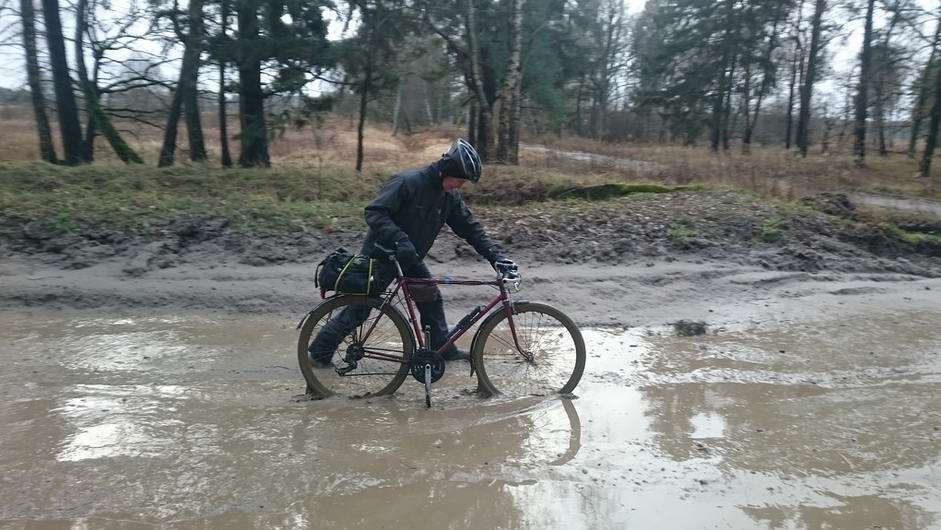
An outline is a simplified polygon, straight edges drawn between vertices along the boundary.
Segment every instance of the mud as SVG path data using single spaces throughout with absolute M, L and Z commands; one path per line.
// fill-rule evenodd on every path
M 0 528 L 624 528 L 941 528 L 941 414 L 940 253 L 901 242 L 877 227 L 854 221 L 850 202 L 828 198 L 819 213 L 792 212 L 733 193 L 679 193 L 608 201 L 587 208 L 582 204 L 482 209 L 484 223 L 521 265 L 524 291 L 516 297 L 556 305 L 584 326 L 589 355 L 585 376 L 571 399 L 478 400 L 467 364 L 455 363 L 435 389 L 435 407 L 425 411 L 419 385 L 409 380 L 392 400 L 306 402 L 293 351 L 297 321 L 318 303 L 313 264 L 338 245 L 356 248 L 359 230 L 268 234 L 240 232 L 221 219 L 189 217 L 170 220 L 148 233 L 93 227 L 58 235 L 47 225 L 0 219 L 0 522 Z M 443 236 L 427 258 L 433 273 L 480 278 L 493 272 L 452 236 Z M 493 295 L 489 290 L 449 287 L 444 289 L 451 322 Z M 676 336 L 676 323 L 696 323 L 694 336 Z
M 408 381 L 393 399 L 303 401 L 303 383 L 294 361 L 295 314 L 198 312 L 176 306 L 170 313 L 128 307 L 104 316 L 101 311 L 8 310 L 0 314 L 0 522 L 2 528 L 625 528 L 941 528 L 941 336 L 935 327 L 941 315 L 941 280 L 898 277 L 827 278 L 729 267 L 724 273 L 673 262 L 626 287 L 637 292 L 603 307 L 574 307 L 572 312 L 619 324 L 584 329 L 590 355 L 585 376 L 572 399 L 479 400 L 465 363 L 452 363 L 435 390 L 435 407 L 425 411 L 417 382 Z M 608 270 L 562 269 L 530 274 L 530 286 L 544 295 L 539 276 L 592 278 L 603 291 L 613 287 Z M 708 334 L 679 338 L 669 323 L 684 318 L 709 322 Z M 179 282 L 177 289 L 198 299 L 213 292 Z M 256 278 L 239 288 L 250 292 L 272 282 Z M 449 308 L 468 303 L 469 293 L 456 292 Z M 132 288 L 139 293 L 161 289 L 147 284 Z
M 853 203 L 843 194 L 829 194 L 809 200 L 803 208 L 766 202 L 733 192 L 675 192 L 655 194 L 638 194 L 599 202 L 565 201 L 532 202 L 523 208 L 490 204 L 473 207 L 482 223 L 511 257 L 524 266 L 548 264 L 633 265 L 679 260 L 706 263 L 732 263 L 781 271 L 887 272 L 923 276 L 941 276 L 941 244 L 931 239 L 913 244 L 881 226 L 856 219 Z M 308 226 L 274 229 L 236 227 L 223 218 L 187 214 L 154 222 L 147 228 L 83 225 L 65 233 L 53 222 L 10 218 L 0 213 L 0 265 L 21 260 L 31 266 L 73 271 L 97 267 L 118 281 L 159 276 L 165 271 L 236 266 L 265 267 L 293 264 L 313 265 L 338 246 L 357 249 L 365 233 L 361 226 L 334 227 L 327 231 Z M 469 246 L 449 233 L 443 234 L 430 253 L 428 261 L 462 268 L 480 260 Z

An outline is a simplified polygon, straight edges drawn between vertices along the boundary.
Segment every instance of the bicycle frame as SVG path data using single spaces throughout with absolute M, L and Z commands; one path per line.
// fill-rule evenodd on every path
M 519 342 L 513 317 L 513 306 L 508 290 L 502 278 L 488 281 L 464 279 L 453 279 L 449 277 L 414 278 L 403 276 L 400 268 L 396 263 L 396 277 L 393 281 L 395 286 L 383 299 L 383 307 L 393 302 L 401 290 L 408 313 L 408 318 L 412 327 L 420 349 L 426 349 L 425 338 L 419 326 L 419 320 L 416 316 L 416 305 L 410 289 L 412 285 L 454 285 L 477 286 L 493 286 L 498 288 L 500 292 L 466 324 L 455 329 L 446 342 L 437 349 L 436 353 L 443 353 L 449 348 L 479 321 L 490 313 L 497 305 L 502 303 L 504 312 L 508 321 L 515 346 L 521 355 L 526 355 Z M 371 351 L 366 356 L 383 360 L 401 362 L 401 359 L 389 354 Z M 370 336 L 378 322 L 377 318 L 363 336 L 363 341 Z

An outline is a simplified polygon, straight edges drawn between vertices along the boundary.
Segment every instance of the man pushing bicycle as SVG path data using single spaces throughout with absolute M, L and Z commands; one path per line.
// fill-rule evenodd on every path
M 364 210 L 368 231 L 360 254 L 378 258 L 382 248 L 393 250 L 404 275 L 413 278 L 430 278 L 431 274 L 423 261 L 445 223 L 493 265 L 497 261 L 505 260 L 498 245 L 491 240 L 469 210 L 459 191 L 466 181 L 479 182 L 482 168 L 479 155 L 469 143 L 459 137 L 439 160 L 423 168 L 398 173 L 389 179 L 377 196 Z M 347 308 L 327 322 L 308 347 L 311 363 L 316 367 L 331 367 L 331 358 L 343 338 L 367 318 L 368 312 Z M 421 316 L 422 329 L 430 329 L 431 349 L 438 349 L 448 341 L 448 327 L 440 292 L 436 285 L 424 286 L 416 304 Z M 376 286 L 381 293 L 394 278 L 395 272 L 381 267 L 377 273 Z M 469 355 L 452 344 L 441 356 L 448 361 L 469 359 Z

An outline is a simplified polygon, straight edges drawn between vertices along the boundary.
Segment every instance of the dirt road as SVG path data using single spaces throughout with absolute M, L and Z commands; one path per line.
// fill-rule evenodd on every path
M 899 274 L 779 272 L 735 264 L 661 261 L 623 266 L 542 265 L 525 269 L 523 297 L 563 306 L 584 326 L 590 359 L 576 399 L 480 400 L 467 392 L 475 386 L 464 364 L 453 364 L 436 389 L 436 407 L 425 411 L 417 383 L 407 382 L 394 399 L 298 401 L 303 386 L 293 355 L 296 321 L 314 300 L 306 266 L 179 266 L 118 282 L 105 264 L 67 273 L 30 262 L 9 262 L 2 268 L 6 310 L 0 313 L 0 527 L 7 528 L 684 528 L 941 528 L 941 387 L 940 280 Z M 680 318 L 706 321 L 707 335 L 677 338 L 669 324 Z M 475 301 L 474 291 L 448 291 L 452 318 Z M 485 269 L 468 262 L 468 275 Z

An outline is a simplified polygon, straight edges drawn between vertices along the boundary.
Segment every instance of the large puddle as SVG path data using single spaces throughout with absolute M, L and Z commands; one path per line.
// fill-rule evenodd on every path
M 91 318 L 46 314 L 0 313 L 0 528 L 48 528 L 496 528 L 941 528 L 941 313 L 883 314 L 873 313 L 808 323 L 731 328 L 714 335 L 688 338 L 672 337 L 666 329 L 586 330 L 590 361 L 575 399 L 478 400 L 466 364 L 453 364 L 436 390 L 436 406 L 424 410 L 420 386 L 410 379 L 393 399 L 298 401 L 304 385 L 294 360 L 295 321 L 259 318 Z

